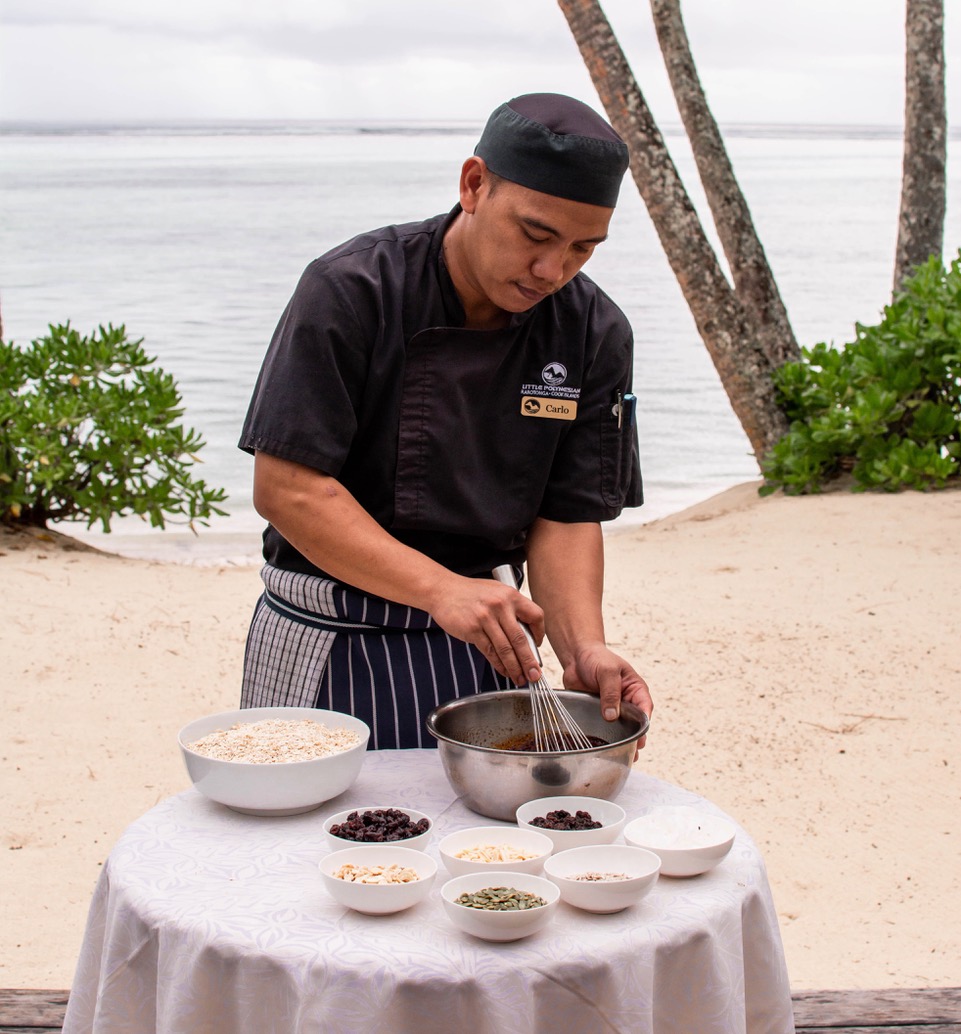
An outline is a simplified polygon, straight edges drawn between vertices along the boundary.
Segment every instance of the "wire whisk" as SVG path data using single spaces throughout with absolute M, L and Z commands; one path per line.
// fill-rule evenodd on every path
M 530 694 L 534 744 L 535 752 L 552 753 L 588 749 L 594 745 L 570 713 L 559 696 L 543 676 L 535 682 L 529 682 L 527 688 Z M 517 589 L 513 570 L 510 565 L 500 565 L 492 572 L 495 579 Z M 541 656 L 528 626 L 520 621 L 521 626 L 539 666 L 542 666 Z

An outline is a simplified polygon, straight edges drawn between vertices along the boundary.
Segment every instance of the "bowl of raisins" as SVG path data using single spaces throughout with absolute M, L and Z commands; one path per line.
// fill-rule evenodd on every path
M 425 850 L 433 828 L 433 821 L 425 814 L 410 808 L 385 805 L 373 805 L 337 812 L 326 819 L 323 826 L 326 842 L 332 850 L 361 847 L 368 845 L 390 845 L 420 850 Z
M 618 804 L 603 799 L 579 796 L 556 796 L 536 799 L 521 805 L 516 809 L 516 822 L 519 827 L 533 829 L 548 836 L 553 841 L 555 853 L 569 848 L 613 843 L 621 833 L 626 821 L 626 813 Z

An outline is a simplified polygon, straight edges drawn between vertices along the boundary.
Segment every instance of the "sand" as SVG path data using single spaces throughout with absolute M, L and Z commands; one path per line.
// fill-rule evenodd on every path
M 840 492 L 805 498 L 758 497 L 756 484 L 745 484 L 672 517 L 608 536 L 606 612 L 609 639 L 649 679 L 656 705 L 651 734 L 639 763 L 643 770 L 707 796 L 744 826 L 763 850 L 780 921 L 792 987 L 802 989 L 957 985 L 961 955 L 959 817 L 961 810 L 959 699 L 961 692 L 961 492 L 862 495 Z M 160 800 L 189 786 L 175 743 L 176 730 L 196 716 L 236 706 L 246 625 L 261 584 L 256 566 L 203 567 L 120 558 L 72 546 L 56 536 L 28 536 L 0 533 L 0 578 L 5 606 L 0 638 L 4 723 L 2 738 L 5 813 L 0 854 L 0 987 L 69 988 L 99 867 L 124 827 Z

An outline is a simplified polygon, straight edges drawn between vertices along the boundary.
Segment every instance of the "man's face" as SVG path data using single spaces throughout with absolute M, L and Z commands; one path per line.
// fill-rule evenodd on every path
M 613 209 L 567 200 L 529 189 L 509 181 L 491 177 L 482 161 L 475 158 L 465 163 L 461 184 L 461 204 L 467 216 L 459 254 L 459 269 L 451 271 L 470 316 L 471 303 L 487 304 L 510 313 L 523 312 L 565 285 L 584 266 L 598 244 L 606 238 Z

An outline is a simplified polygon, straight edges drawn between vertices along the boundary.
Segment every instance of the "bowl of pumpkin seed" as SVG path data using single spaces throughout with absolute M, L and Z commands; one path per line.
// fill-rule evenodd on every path
M 489 873 L 476 872 L 456 877 L 446 882 L 441 889 L 441 898 L 446 915 L 457 928 L 468 934 L 485 940 L 502 942 L 518 940 L 539 932 L 549 925 L 557 910 L 560 894 L 558 887 L 549 880 L 529 873 L 501 871 Z

